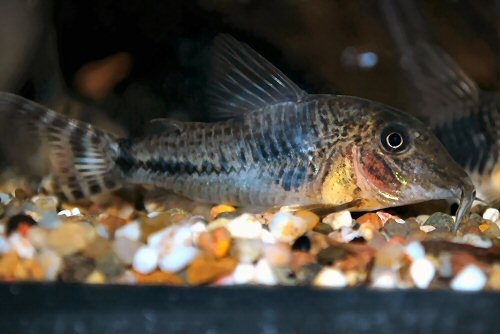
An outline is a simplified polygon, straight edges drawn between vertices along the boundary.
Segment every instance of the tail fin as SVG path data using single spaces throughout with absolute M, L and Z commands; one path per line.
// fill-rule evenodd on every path
M 120 188 L 123 177 L 115 162 L 119 152 L 119 147 L 115 138 L 111 135 L 103 132 L 87 124 L 63 116 L 43 106 L 13 94 L 0 92 L 0 146 L 9 160 L 33 176 L 43 176 L 51 174 L 55 190 L 67 200 L 72 201 Z

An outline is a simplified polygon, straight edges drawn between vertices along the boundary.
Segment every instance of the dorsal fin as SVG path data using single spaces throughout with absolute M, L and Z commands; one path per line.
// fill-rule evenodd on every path
M 306 92 L 302 90 L 279 70 L 263 57 L 247 45 L 238 41 L 229 35 L 223 34 L 215 38 L 214 45 L 214 67 L 208 90 L 208 95 L 213 114 L 219 117 L 231 117 L 269 105 L 290 101 L 297 101 L 306 96 Z

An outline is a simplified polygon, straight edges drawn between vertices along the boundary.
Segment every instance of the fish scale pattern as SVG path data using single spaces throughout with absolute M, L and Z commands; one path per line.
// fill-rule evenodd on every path
M 335 145 L 335 137 L 329 135 L 334 123 L 328 127 L 326 123 L 332 121 L 332 111 L 333 106 L 327 97 L 296 103 L 280 103 L 265 109 L 243 115 L 238 118 L 211 124 L 191 123 L 185 124 L 182 129 L 140 140 L 128 147 L 123 147 L 122 155 L 130 157 L 132 167 L 124 169 L 126 179 L 139 184 L 151 184 L 171 189 L 178 193 L 189 195 L 196 194 L 199 200 L 215 202 L 246 203 L 253 205 L 273 205 L 277 203 L 307 203 L 314 202 L 315 198 L 309 198 L 323 162 L 322 153 Z

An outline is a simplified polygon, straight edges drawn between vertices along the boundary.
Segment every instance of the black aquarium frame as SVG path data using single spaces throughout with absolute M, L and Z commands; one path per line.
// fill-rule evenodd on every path
M 305 287 L 184 287 L 70 284 L 64 283 L 0 283 L 0 334 L 44 333 L 105 333 L 109 334 L 128 333 L 354 333 L 500 333 L 500 292 L 480 292 L 470 293 L 447 291 L 389 290 L 373 290 L 362 288 L 336 290 Z

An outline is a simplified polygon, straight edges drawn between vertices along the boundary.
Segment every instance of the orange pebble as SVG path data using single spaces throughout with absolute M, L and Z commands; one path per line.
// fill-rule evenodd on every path
M 486 224 L 482 224 L 479 226 L 479 230 L 482 232 L 484 232 L 489 229 L 489 224 L 485 223 Z
M 404 238 L 400 236 L 397 236 L 390 239 L 389 243 L 394 244 L 404 244 L 406 242 L 405 238 Z
M 194 260 L 188 268 L 187 271 L 187 282 L 192 285 L 196 285 L 205 284 L 212 282 L 221 277 L 231 273 L 235 268 L 237 264 L 237 260 L 233 258 L 225 257 L 227 258 L 216 259 L 206 256 L 201 256 Z
M 377 229 L 382 227 L 382 222 L 379 216 L 375 213 L 367 213 L 355 220 L 360 224 L 363 225 L 363 224 L 370 223 L 377 228 Z
M 133 271 L 134 275 L 136 279 L 139 284 L 153 284 L 176 285 L 183 285 L 183 280 L 178 276 L 174 274 L 166 272 L 158 271 L 146 275 Z
M 23 237 L 27 237 L 26 236 L 31 226 L 29 224 L 25 223 L 21 223 L 18 227 L 18 231 Z
M 210 219 L 211 221 L 215 219 L 219 214 L 226 212 L 235 212 L 236 210 L 233 206 L 225 204 L 221 204 L 214 207 L 210 210 Z
M 198 239 L 198 247 L 203 250 L 208 254 L 217 257 L 222 257 L 226 256 L 229 252 L 231 244 L 231 236 L 228 230 L 223 227 L 219 227 L 209 232 L 205 232 L 201 233 Z

